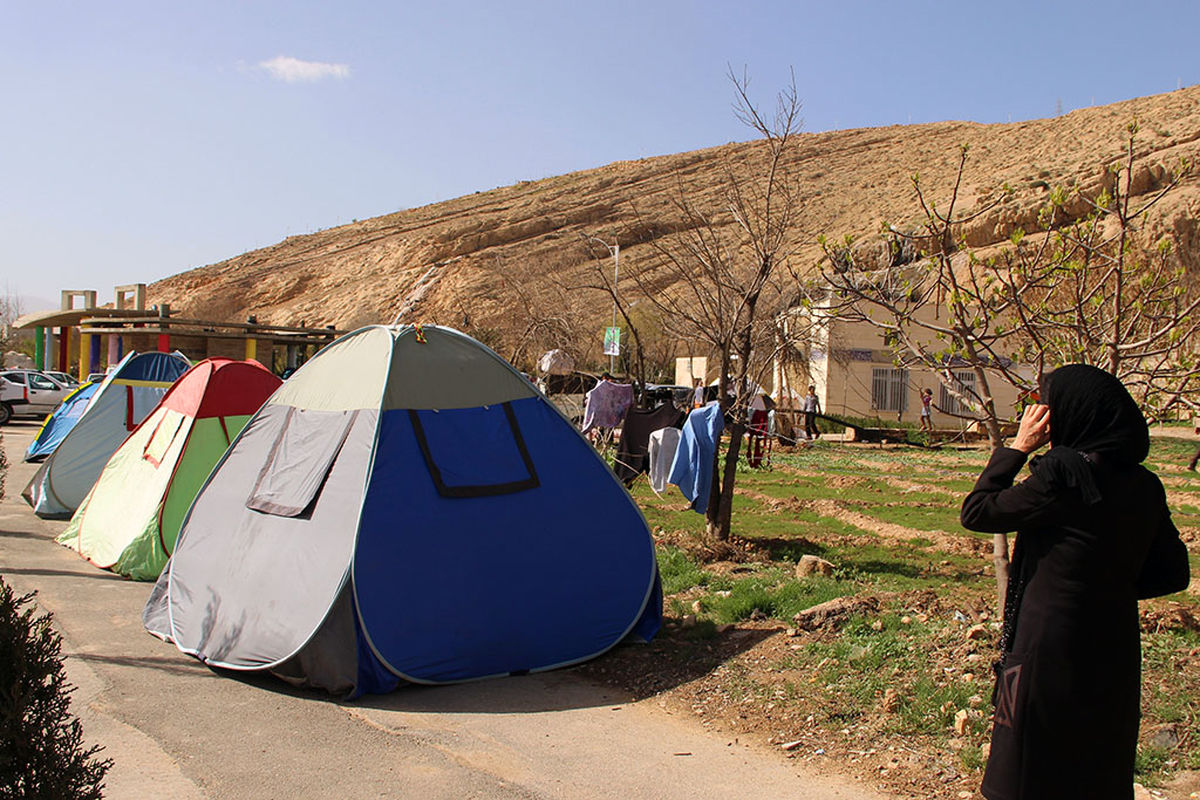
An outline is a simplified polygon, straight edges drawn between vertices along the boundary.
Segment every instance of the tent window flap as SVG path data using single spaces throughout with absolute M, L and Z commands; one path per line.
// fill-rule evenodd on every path
M 540 486 L 538 477 L 511 404 L 505 403 L 498 406 L 433 411 L 429 410 L 409 410 L 415 436 L 436 489 L 444 497 L 459 498 L 492 496 L 517 492 Z
M 343 412 L 318 411 L 290 408 L 246 503 L 247 508 L 279 516 L 292 517 L 301 516 L 314 502 L 329 473 L 357 415 L 357 411 Z

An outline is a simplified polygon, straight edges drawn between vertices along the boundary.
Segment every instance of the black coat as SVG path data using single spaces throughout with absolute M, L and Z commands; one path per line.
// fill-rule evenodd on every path
M 1168 576 L 1159 576 L 1157 593 L 1185 588 L 1188 581 L 1186 554 L 1167 509 L 1164 488 L 1155 475 L 1139 465 L 1093 469 L 1102 500 L 1088 506 L 1075 488 L 1055 490 L 1035 474 L 1016 486 L 1012 483 L 1027 458 L 1020 450 L 998 448 L 962 506 L 962 525 L 971 530 L 996 533 L 1018 531 L 1011 571 L 1009 596 L 1016 618 L 997 678 L 991 750 L 981 791 L 990 800 L 1131 798 L 1139 719 L 1140 645 L 1137 602 L 1143 567 L 1156 540 L 1171 554 Z

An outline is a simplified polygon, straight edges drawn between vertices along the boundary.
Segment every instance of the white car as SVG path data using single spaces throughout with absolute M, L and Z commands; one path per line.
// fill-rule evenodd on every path
M 81 385 L 80 381 L 73 376 L 64 372 L 48 370 L 41 370 L 42 373 L 58 383 L 69 388 L 75 388 Z
M 66 386 L 35 370 L 0 370 L 0 424 L 6 424 L 12 416 L 36 416 L 41 417 L 51 413 L 64 398 L 73 391 L 74 387 Z

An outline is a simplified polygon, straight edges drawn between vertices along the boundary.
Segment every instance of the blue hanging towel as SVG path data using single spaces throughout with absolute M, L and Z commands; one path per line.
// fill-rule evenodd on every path
M 703 515 L 706 511 L 710 495 L 715 452 L 723 430 L 724 423 L 719 402 L 714 402 L 692 411 L 685 421 L 668 482 L 678 486 L 684 497 L 690 501 L 692 510 Z

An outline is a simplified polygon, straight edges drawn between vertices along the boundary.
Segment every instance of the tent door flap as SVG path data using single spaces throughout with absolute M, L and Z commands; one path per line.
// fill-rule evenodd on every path
M 246 504 L 248 508 L 277 516 L 292 517 L 302 516 L 316 499 L 357 416 L 358 411 L 338 412 L 306 410 L 293 407 L 289 409 L 282 426 L 262 467 Z

